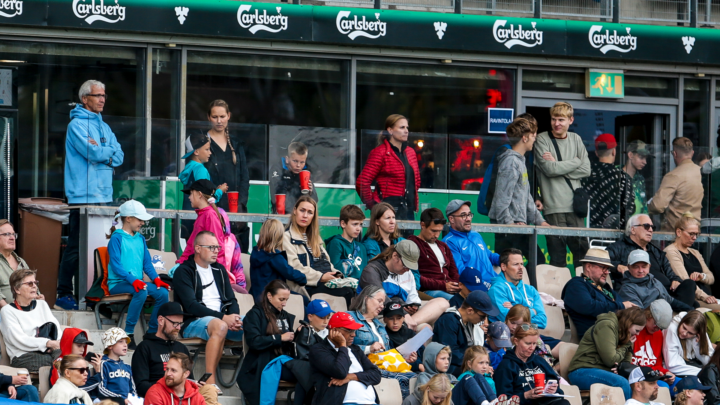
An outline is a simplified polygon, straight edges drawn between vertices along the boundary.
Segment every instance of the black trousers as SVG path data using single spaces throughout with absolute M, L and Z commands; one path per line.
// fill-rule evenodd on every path
M 678 300 L 683 302 L 691 307 L 698 308 L 699 306 L 695 298 L 695 294 L 697 286 L 695 280 L 687 279 L 682 281 L 678 287 L 673 291 L 668 289 L 669 294 L 674 298 Z

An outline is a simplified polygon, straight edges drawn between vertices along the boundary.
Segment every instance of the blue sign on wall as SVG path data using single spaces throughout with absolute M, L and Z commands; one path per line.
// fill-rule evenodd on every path
M 510 108 L 488 108 L 488 133 L 495 134 L 504 134 L 506 131 L 506 127 L 513 121 L 514 115 L 514 109 Z

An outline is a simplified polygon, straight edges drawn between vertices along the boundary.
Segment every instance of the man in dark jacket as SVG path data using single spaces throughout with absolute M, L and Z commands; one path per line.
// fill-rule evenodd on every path
M 651 243 L 655 227 L 650 217 L 645 214 L 639 214 L 631 217 L 628 221 L 625 231 L 625 235 L 618 241 L 608 246 L 608 250 L 614 270 L 610 271 L 615 290 L 620 291 L 622 283 L 624 283 L 623 274 L 628 270 L 628 257 L 631 252 L 637 249 L 647 250 L 650 260 L 650 272 L 665 288 L 670 295 L 687 303 L 695 301 L 696 282 L 690 279 L 682 280 L 673 270 L 663 251 Z
M 226 270 L 217 260 L 220 247 L 216 237 L 212 232 L 202 231 L 196 237 L 194 243 L 195 254 L 191 256 L 177 268 L 173 278 L 174 300 L 180 303 L 188 315 L 180 332 L 184 338 L 200 338 L 207 341 L 206 350 L 206 373 L 214 374 L 206 381 L 210 384 L 215 383 L 215 374 L 223 349 L 225 340 L 242 341 L 242 320 L 239 314 L 239 307 Z
M 452 252 L 446 244 L 438 239 L 446 222 L 442 211 L 436 208 L 430 208 L 423 211 L 421 215 L 421 230 L 419 236 L 410 236 L 408 239 L 414 242 L 418 247 L 420 251 L 419 263 L 420 281 L 421 286 L 420 290 L 433 297 L 451 299 L 452 295 L 460 291 L 458 280 L 459 276 Z
M 292 142 L 288 147 L 287 156 L 281 159 L 281 164 L 272 168 L 270 172 L 270 179 L 269 184 L 271 196 L 272 213 L 279 213 L 276 206 L 276 195 L 285 195 L 285 209 L 283 213 L 289 214 L 291 213 L 298 198 L 303 195 L 300 179 L 300 173 L 305 170 L 309 170 L 306 164 L 309 152 L 307 146 L 301 142 Z M 309 195 L 316 201 L 318 201 L 317 193 L 311 181 L 309 183 Z
M 330 332 L 327 338 L 311 347 L 309 358 L 312 368 L 317 390 L 316 394 L 313 398 L 313 405 L 332 405 L 346 403 L 379 403 L 379 399 L 373 386 L 381 383 L 381 374 L 378 368 L 372 363 L 358 346 L 353 344 L 356 330 L 363 326 L 356 322 L 351 315 L 345 312 L 337 312 L 331 318 L 328 325 Z
M 627 301 L 625 303 L 607 282 L 607 276 L 613 267 L 608 252 L 602 249 L 590 248 L 586 254 L 585 258 L 579 261 L 583 264 L 583 275 L 572 278 L 564 287 L 562 293 L 562 298 L 565 303 L 565 308 L 574 324 L 579 338 L 594 324 L 598 315 L 609 312 L 613 312 L 635 305 Z

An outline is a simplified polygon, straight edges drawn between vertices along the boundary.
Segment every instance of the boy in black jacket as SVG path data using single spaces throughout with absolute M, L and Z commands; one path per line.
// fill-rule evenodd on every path
M 310 361 L 317 390 L 313 403 L 317 405 L 333 405 L 345 403 L 379 403 L 379 399 L 373 386 L 381 382 L 381 374 L 378 368 L 372 363 L 358 346 L 353 344 L 355 331 L 363 326 L 356 322 L 351 315 L 345 312 L 337 312 L 331 318 L 328 326 L 330 330 L 328 338 L 314 345 L 310 351 Z M 354 390 L 347 390 L 352 383 Z
M 271 198 L 272 213 L 278 213 L 276 205 L 276 194 L 285 195 L 285 202 L 284 213 L 290 214 L 291 213 L 298 198 L 303 195 L 300 180 L 300 173 L 304 170 L 310 170 L 306 164 L 309 152 L 307 146 L 301 142 L 293 142 L 288 146 L 287 155 L 281 159 L 281 165 L 273 167 L 270 172 L 270 178 L 269 183 Z M 309 195 L 316 201 L 318 201 L 317 193 L 311 181 L 309 183 Z

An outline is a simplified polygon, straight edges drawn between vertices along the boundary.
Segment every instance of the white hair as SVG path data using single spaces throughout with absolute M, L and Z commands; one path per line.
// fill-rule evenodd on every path
M 632 230 L 633 227 L 639 225 L 640 221 L 639 222 L 639 217 L 644 216 L 650 216 L 647 214 L 642 213 L 643 214 L 636 214 L 630 217 L 627 222 L 625 230 L 625 235 L 629 237 L 631 236 Z
M 95 80 L 88 80 L 82 84 L 80 88 L 78 93 L 80 101 L 82 101 L 82 98 L 87 95 L 91 94 L 92 88 L 94 86 L 100 87 L 103 90 L 105 90 L 105 86 L 102 82 Z

